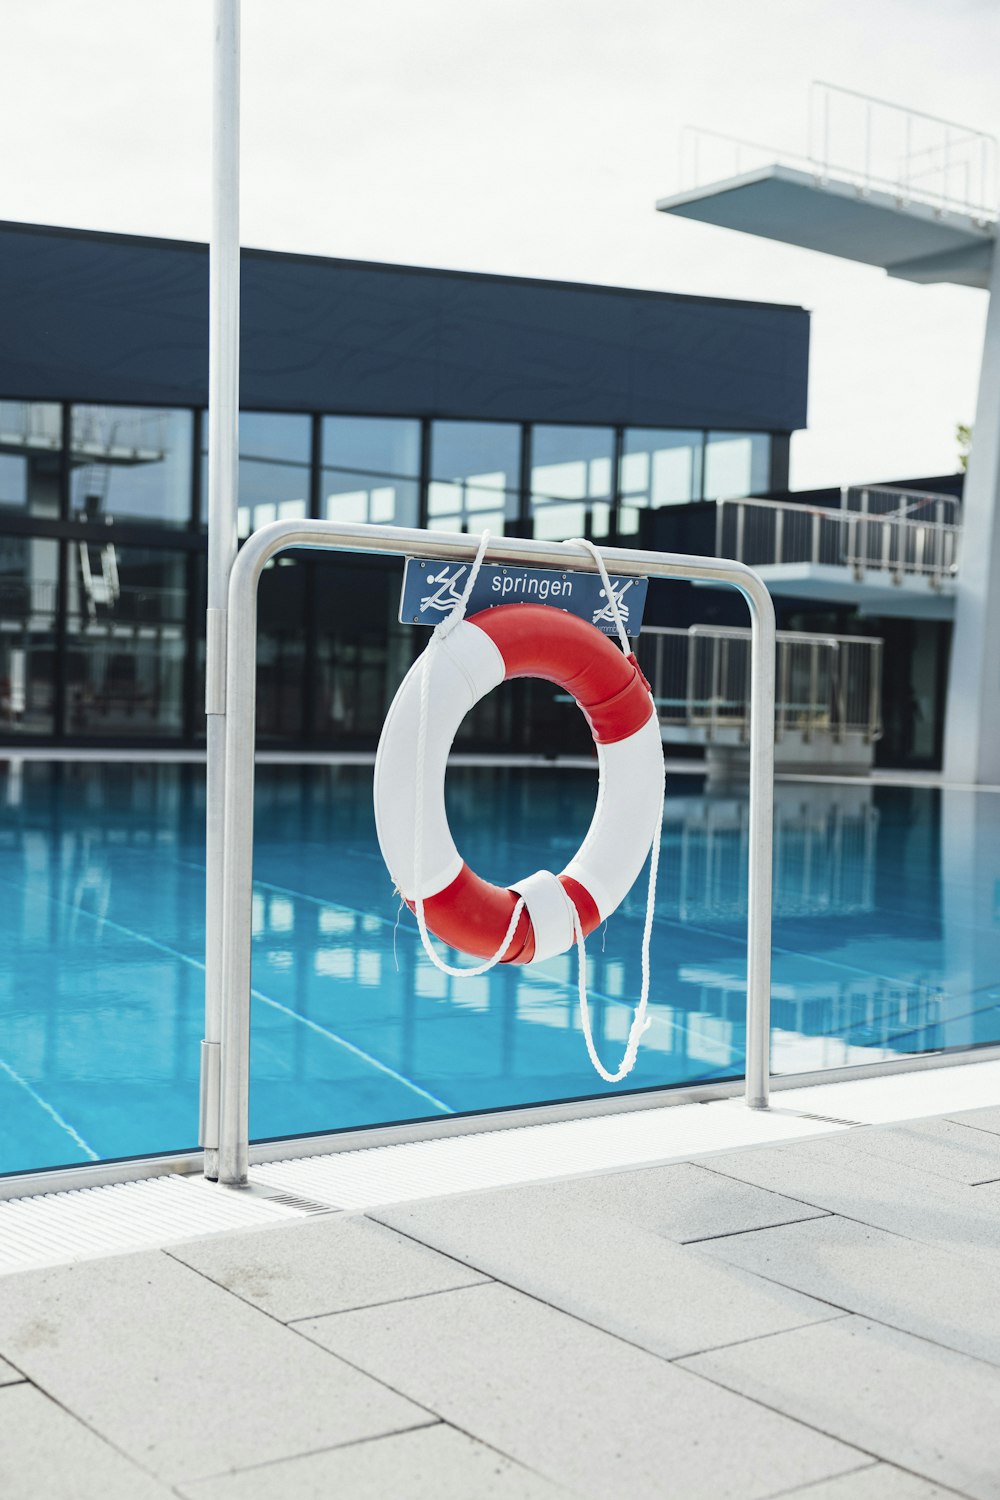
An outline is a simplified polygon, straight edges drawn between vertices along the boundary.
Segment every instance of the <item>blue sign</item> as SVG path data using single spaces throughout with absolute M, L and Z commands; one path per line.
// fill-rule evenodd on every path
M 469 615 L 497 605 L 528 602 L 549 604 L 585 619 L 607 634 L 616 635 L 614 616 L 598 574 L 484 564 L 476 578 L 467 609 Z M 449 615 L 461 596 L 472 564 L 406 559 L 399 618 L 404 623 L 434 626 Z M 648 585 L 647 579 L 612 577 L 610 581 L 628 635 L 639 635 Z

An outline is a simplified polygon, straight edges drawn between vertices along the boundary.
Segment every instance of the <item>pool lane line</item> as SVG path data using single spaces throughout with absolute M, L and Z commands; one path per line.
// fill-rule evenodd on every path
M 35 1088 L 4 1059 L 0 1057 L 0 1068 L 14 1083 L 22 1088 L 31 1098 L 61 1129 L 67 1133 L 81 1151 L 92 1161 L 100 1161 L 99 1155 L 78 1132 L 60 1113 L 53 1105 L 37 1092 Z
M 434 1108 L 446 1114 L 455 1114 L 454 1109 L 415 1082 L 338 1034 L 287 1007 L 251 986 L 250 995 L 261 1002 L 281 1012 L 328 1039 L 432 1104 Z M 48 895 L 41 896 L 48 903 L 84 916 L 95 922 L 108 926 L 171 957 L 175 958 L 204 973 L 204 962 L 156 939 L 140 933 L 109 917 L 100 917 L 84 908 Z M 0 883 L 21 891 L 36 900 L 40 893 L 0 876 Z
M 874 969 L 867 969 L 803 950 L 772 944 L 772 953 L 786 958 L 799 959 L 849 974 L 891 985 L 903 984 L 898 977 L 888 975 Z M 322 898 L 292 887 L 254 878 L 254 886 L 318 906 L 332 908 L 362 919 L 373 921 L 386 928 L 394 926 L 394 922 L 375 913 L 364 912 L 331 898 Z M 660 916 L 653 919 L 658 926 L 718 939 L 724 943 L 735 944 L 745 950 L 746 940 L 742 933 L 728 933 L 719 929 L 681 921 L 676 918 Z M 541 968 L 533 972 L 527 965 L 517 977 L 532 985 L 547 985 L 575 996 L 577 987 L 569 981 L 547 973 Z M 625 997 L 612 996 L 599 991 L 592 991 L 593 998 L 606 1004 L 631 1008 L 632 1002 Z M 679 1022 L 657 1015 L 653 1012 L 654 1025 L 665 1025 L 669 1031 L 679 1034 L 685 1029 Z M 280 1010 L 285 1010 L 307 1025 L 316 1026 L 312 1022 L 258 992 L 253 991 L 256 997 Z M 181 859 L 175 856 L 171 863 L 204 874 L 204 867 L 193 861 Z M 839 1033 L 817 1032 L 808 1034 L 820 1038 L 833 1038 Z M 979 1014 L 990 1007 L 983 1007 L 963 1014 L 953 1019 Z M 455 1111 L 437 1101 L 436 1105 L 451 1114 Z M 353 1045 L 342 1038 L 337 1038 L 349 1050 Z M 886 1043 L 885 1050 L 896 1051 L 891 1043 Z M 654 1005 L 672 1004 L 667 1000 L 659 1000 Z M 410 1086 L 420 1093 L 419 1086 L 411 1082 Z M 625 919 L 639 920 L 623 912 Z M 992 982 L 976 989 L 994 987 Z M 403 930 L 415 935 L 408 927 Z
M 899 984 L 900 980 L 879 970 L 850 964 L 818 954 L 772 942 L 771 954 L 791 958 L 796 958 L 868 979 L 875 979 L 887 984 Z M 318 906 L 333 908 L 375 922 L 384 927 L 394 928 L 395 920 L 359 910 L 334 899 L 322 898 L 303 891 L 254 877 L 253 885 Z M 746 932 L 730 933 L 720 929 L 682 921 L 678 918 L 654 914 L 654 926 L 714 938 L 730 945 L 734 944 L 746 951 Z M 615 997 L 595 991 L 594 998 L 608 1003 L 629 1006 L 633 1003 L 622 997 Z M 174 857 L 172 862 L 204 874 L 204 866 Z M 548 982 L 576 994 L 576 985 L 553 977 Z M 624 910 L 620 915 L 626 920 L 640 923 L 641 919 Z M 745 924 L 745 917 L 734 919 Z M 525 977 L 530 977 L 526 966 Z M 413 931 L 406 926 L 403 931 Z

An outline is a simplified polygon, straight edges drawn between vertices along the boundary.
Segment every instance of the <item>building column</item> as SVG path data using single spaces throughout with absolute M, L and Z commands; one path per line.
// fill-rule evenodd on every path
M 945 722 L 944 775 L 951 782 L 1000 784 L 1000 252 L 994 251 L 990 293 L 973 440 L 964 490 L 963 517 L 956 590 L 956 605 Z

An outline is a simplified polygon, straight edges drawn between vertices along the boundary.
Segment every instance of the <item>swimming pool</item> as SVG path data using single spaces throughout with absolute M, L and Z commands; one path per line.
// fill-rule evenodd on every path
M 191 1147 L 195 1143 L 202 1008 L 204 771 L 199 766 L 9 763 L 0 772 L 0 1172 Z M 254 914 L 251 1130 L 263 1138 L 605 1093 L 588 1063 L 577 1022 L 573 957 L 459 981 L 440 974 L 421 955 L 412 917 L 399 913 L 374 837 L 370 766 L 258 768 Z M 962 1047 L 1000 1040 L 1000 795 L 962 791 L 783 782 L 777 787 L 773 1010 L 775 1071 L 796 1072 L 941 1047 Z M 707 793 L 698 777 L 668 777 L 660 888 L 653 941 L 653 1021 L 626 1089 L 739 1076 L 744 1054 L 747 807 L 741 795 Z M 590 821 L 596 776 L 585 770 L 454 767 L 448 778 L 449 813 L 460 849 L 480 873 L 499 882 L 566 862 Z M 617 1067 L 638 988 L 644 882 L 589 946 L 595 1034 L 606 1061 Z

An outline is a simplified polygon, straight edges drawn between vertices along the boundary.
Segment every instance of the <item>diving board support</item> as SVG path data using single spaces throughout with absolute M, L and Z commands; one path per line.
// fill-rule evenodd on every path
M 222 909 L 221 1066 L 218 1132 L 218 1181 L 236 1187 L 246 1184 L 249 1161 L 249 1071 L 257 595 L 262 570 L 274 556 L 293 547 L 472 563 L 479 539 L 469 535 L 317 520 L 274 522 L 255 531 L 241 549 L 230 573 L 227 623 L 225 773 L 222 841 L 224 856 Z M 741 563 L 715 558 L 609 548 L 600 551 L 608 570 L 624 576 L 728 584 L 747 600 L 751 621 L 751 683 L 746 1082 L 744 1099 L 751 1109 L 767 1109 L 770 1083 L 770 1003 L 774 722 L 775 618 L 770 594 L 757 574 Z M 596 560 L 572 544 L 503 537 L 490 544 L 490 561 L 508 565 L 597 572 Z

